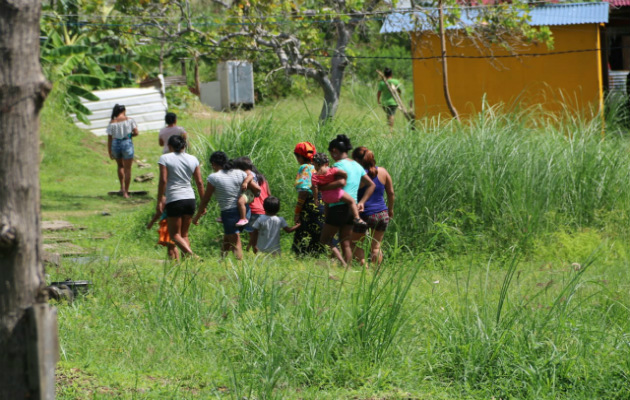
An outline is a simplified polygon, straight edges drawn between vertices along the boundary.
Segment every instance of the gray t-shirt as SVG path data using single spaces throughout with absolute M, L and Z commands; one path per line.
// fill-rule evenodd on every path
M 115 139 L 120 139 L 131 138 L 132 130 L 138 127 L 136 123 L 133 119 L 129 118 L 127 120 L 118 122 L 110 123 L 106 129 L 107 134 Z
M 237 207 L 238 198 L 241 193 L 241 186 L 247 175 L 245 172 L 239 169 L 232 169 L 228 171 L 223 170 L 213 173 L 208 176 L 207 181 L 209 183 L 215 188 L 214 194 L 215 195 L 221 211 L 229 210 Z
M 280 246 L 280 231 L 289 225 L 283 217 L 275 216 L 261 215 L 254 223 L 251 227 L 255 230 L 258 230 L 259 234 L 258 239 L 257 246 L 260 251 L 265 253 L 280 254 L 281 249 Z
M 195 170 L 199 165 L 198 159 L 191 155 L 181 152 L 179 153 L 174 152 L 165 154 L 159 157 L 158 164 L 166 166 L 168 172 L 166 188 L 166 204 L 179 200 L 194 199 L 195 195 L 191 183 L 191 178 Z
M 177 126 L 170 127 L 166 127 L 161 129 L 159 133 L 159 139 L 163 140 L 164 145 L 163 149 L 163 153 L 168 153 L 169 151 L 168 145 L 168 141 L 171 136 L 178 135 L 182 135 L 187 133 L 184 128 Z

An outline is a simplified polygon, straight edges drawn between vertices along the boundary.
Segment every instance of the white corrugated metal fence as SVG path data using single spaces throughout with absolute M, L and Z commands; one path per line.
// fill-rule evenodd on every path
M 121 104 L 125 106 L 127 116 L 134 119 L 137 123 L 140 132 L 160 129 L 165 126 L 164 118 L 167 111 L 167 102 L 163 90 L 155 88 L 122 88 L 116 89 L 98 91 L 92 92 L 101 99 L 98 101 L 84 101 L 81 103 L 93 113 L 86 118 L 90 121 L 90 125 L 86 125 L 75 119 L 75 123 L 78 127 L 89 130 L 96 135 L 101 136 L 106 134 L 106 129 L 111 118 L 112 110 L 115 104 Z

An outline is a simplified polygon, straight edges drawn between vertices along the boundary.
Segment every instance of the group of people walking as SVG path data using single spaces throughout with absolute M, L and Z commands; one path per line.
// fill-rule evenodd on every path
M 356 148 L 352 153 L 352 159 L 348 154 L 353 149 L 349 138 L 344 135 L 339 135 L 329 143 L 328 151 L 334 162 L 333 167 L 343 171 L 342 177 L 321 185 L 313 185 L 313 181 L 318 182 L 321 171 L 328 163 L 327 157 L 321 157 L 314 145 L 308 142 L 298 143 L 293 150 L 299 166 L 295 184 L 297 199 L 295 211 L 295 222 L 301 223 L 295 234 L 291 249 L 298 255 L 320 254 L 323 250 L 322 245 L 328 246 L 332 254 L 344 265 L 349 264 L 354 257 L 364 264 L 365 258 L 361 244 L 369 230 L 371 240 L 370 261 L 380 263 L 382 259 L 381 243 L 390 220 L 393 216 L 394 202 L 394 191 L 391 177 L 385 168 L 376 166 L 374 155 L 369 149 L 363 146 Z M 352 199 L 356 206 L 352 203 L 339 201 L 323 206 L 321 192 L 342 188 Z M 353 206 L 357 208 L 360 218 L 358 222 L 352 211 Z
M 185 151 L 187 144 L 185 130 L 176 126 L 176 116 L 170 112 L 166 116 L 167 127 L 160 132 L 159 143 L 165 150 L 158 162 L 160 171 L 156 212 L 148 227 L 160 220 L 160 243 L 168 247 L 169 258 L 178 259 L 180 253 L 194 257 L 188 235 L 191 224 L 197 224 L 206 213 L 208 203 L 214 195 L 220 208 L 220 217 L 216 219 L 223 227 L 222 256 L 231 251 L 237 259 L 242 259 L 243 252 L 240 233 L 250 232 L 248 249 L 276 255 L 280 254 L 280 231 L 295 233 L 291 249 L 297 256 L 315 256 L 327 252 L 345 266 L 355 258 L 364 265 L 366 262 L 362 244 L 369 230 L 371 263 L 380 263 L 382 259 L 381 243 L 390 220 L 393 216 L 394 191 L 391 177 L 385 168 L 376 166 L 374 154 L 364 146 L 353 149 L 350 139 L 344 135 L 339 135 L 328 144 L 328 151 L 332 162 L 325 153 L 318 153 L 315 146 L 308 142 L 297 143 L 293 151 L 299 165 L 295 183 L 297 196 L 292 227 L 279 215 L 281 201 L 270 194 L 269 183 L 248 157 L 230 158 L 223 151 L 214 151 L 209 159 L 213 172 L 207 177 L 205 187 L 202 179 L 199 160 Z M 116 159 L 122 196 L 129 197 L 130 168 L 133 157 L 132 137 L 137 135 L 137 125 L 126 115 L 124 106 L 116 105 L 108 128 L 110 157 Z M 198 209 L 191 181 L 195 183 L 201 200 Z

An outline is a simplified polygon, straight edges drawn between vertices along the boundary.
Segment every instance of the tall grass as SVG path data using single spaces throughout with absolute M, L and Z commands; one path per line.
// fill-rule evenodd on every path
M 612 264 L 601 264 L 599 255 L 576 265 L 534 268 L 515 256 L 506 267 L 489 260 L 483 267 L 477 259 L 456 263 L 446 271 L 428 270 L 424 260 L 397 251 L 378 271 L 328 269 L 289 259 L 253 257 L 235 265 L 229 261 L 219 265 L 189 261 L 177 265 L 165 264 L 163 268 L 127 262 L 92 265 L 95 291 L 69 305 L 59 305 L 61 325 L 62 369 L 67 372 L 72 366 L 119 390 L 117 398 L 209 397 L 246 398 L 366 398 L 380 392 L 382 397 L 403 398 L 440 395 L 444 398 L 628 398 L 630 366 L 629 307 L 627 293 L 628 272 Z M 63 388 L 61 398 L 73 398 L 72 389 L 90 384 L 76 382 Z M 155 376 L 165 381 L 155 387 Z M 618 282 L 608 282 L 618 273 Z
M 627 156 L 628 142 L 617 135 L 603 136 L 600 119 L 589 120 L 576 115 L 553 116 L 530 110 L 505 115 L 500 108 L 487 107 L 482 113 L 463 124 L 426 119 L 420 121 L 417 130 L 399 131 L 385 138 L 378 128 L 365 119 L 339 119 L 325 126 L 294 126 L 287 128 L 274 123 L 274 116 L 247 120 L 235 120 L 218 134 L 211 136 L 197 149 L 206 159 L 211 151 L 221 148 L 231 156 L 249 155 L 257 166 L 268 176 L 272 190 L 286 205 L 293 201 L 292 184 L 297 165 L 291 151 L 296 142 L 307 140 L 315 143 L 319 151 L 325 151 L 330 140 L 340 133 L 348 134 L 355 146 L 366 145 L 374 151 L 378 164 L 387 168 L 392 176 L 396 192 L 396 217 L 393 223 L 393 230 L 401 233 L 404 242 L 427 249 L 445 248 L 458 249 L 470 245 L 499 248 L 521 245 L 535 234 L 555 230 L 561 227 L 601 226 L 609 213 L 615 213 L 617 219 L 627 221 L 630 208 L 630 163 Z
M 97 211 L 115 204 L 126 212 L 78 217 L 77 222 L 93 221 L 81 235 L 111 233 L 111 237 L 92 244 L 103 257 L 86 264 L 66 259 L 60 267 L 49 267 L 50 280 L 91 279 L 94 290 L 71 304 L 58 304 L 62 353 L 58 377 L 59 398 L 112 398 L 141 399 L 184 398 L 332 399 L 347 398 L 437 398 L 626 399 L 630 397 L 630 330 L 628 225 L 627 140 L 620 135 L 601 136 L 600 122 L 574 117 L 553 118 L 530 110 L 505 115 L 497 108 L 487 108 L 477 118 L 461 125 L 432 119 L 421 120 L 416 131 L 399 130 L 388 136 L 380 111 L 341 111 L 339 119 L 323 127 L 293 110 L 273 109 L 263 116 L 208 123 L 191 150 L 208 167 L 209 152 L 220 148 L 232 156 L 249 154 L 269 179 L 273 193 L 283 201 L 281 214 L 288 217 L 295 195 L 292 188 L 297 165 L 292 153 L 296 141 L 309 140 L 322 150 L 337 133 L 349 134 L 355 145 L 367 144 L 393 176 L 397 193 L 396 213 L 392 229 L 386 233 L 386 258 L 380 269 L 339 269 L 325 260 L 295 259 L 286 250 L 282 257 L 245 256 L 244 261 L 219 260 L 216 240 L 222 233 L 210 216 L 192 230 L 193 245 L 205 261 L 164 262 L 164 248 L 154 249 L 155 233 L 143 228 L 152 211 L 152 205 L 102 197 L 102 184 L 84 185 L 79 189 L 92 198 Z M 76 165 L 93 165 L 74 181 L 62 159 L 44 154 L 42 189 L 46 203 L 53 187 L 58 200 L 65 200 L 75 189 L 73 182 L 116 180 L 112 170 L 102 171 L 103 145 L 72 130 L 66 141 L 45 137 L 45 150 L 73 150 L 82 160 Z M 367 88 L 356 88 L 356 105 L 371 93 Z M 74 202 L 58 201 L 60 211 L 76 209 Z M 78 152 L 84 143 L 97 150 Z M 283 236 L 283 249 L 287 250 L 290 235 Z
M 619 374 L 618 368 L 607 371 L 592 367 L 602 362 L 627 363 L 618 357 L 627 357 L 627 344 L 618 347 L 620 353 L 610 347 L 603 351 L 604 343 L 627 342 L 627 328 L 610 322 L 619 312 L 627 313 L 627 305 L 614 300 L 611 291 L 597 280 L 586 278 L 588 268 L 598 264 L 591 259 L 578 267 L 556 271 L 556 276 L 561 273 L 563 282 L 556 289 L 554 280 L 537 284 L 537 290 L 529 289 L 528 273 L 512 263 L 507 270 L 498 300 L 489 289 L 492 285 L 487 276 L 477 285 L 470 281 L 470 271 L 457 300 L 445 301 L 437 297 L 429 307 L 435 311 L 428 313 L 430 336 L 437 336 L 429 345 L 425 361 L 436 375 L 449 376 L 465 385 L 470 391 L 487 393 L 498 398 L 622 398 L 630 393 L 630 388 L 624 382 L 626 373 Z M 593 314 L 593 298 L 598 298 L 607 304 L 603 313 Z M 506 293 L 513 299 L 505 310 Z M 507 313 L 499 319 L 502 307 Z M 522 281 L 510 285 L 513 278 Z M 589 381 L 596 374 L 598 380 Z

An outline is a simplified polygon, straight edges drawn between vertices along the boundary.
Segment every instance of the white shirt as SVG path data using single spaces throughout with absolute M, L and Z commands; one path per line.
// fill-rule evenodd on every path
M 107 134 L 115 139 L 120 139 L 131 138 L 132 131 L 138 127 L 136 123 L 133 119 L 129 118 L 123 121 L 110 123 L 106 129 Z
M 252 228 L 259 231 L 257 246 L 260 251 L 265 253 L 280 254 L 281 249 L 280 244 L 280 231 L 289 225 L 283 217 L 275 216 L 262 215 L 253 223 Z
M 167 168 L 168 174 L 165 195 L 166 193 L 166 204 L 179 200 L 194 199 L 195 195 L 191 183 L 191 178 L 195 170 L 199 165 L 198 158 L 183 152 L 178 153 L 174 152 L 165 154 L 159 157 L 158 164 L 163 165 Z
M 163 149 L 163 153 L 167 153 L 170 151 L 168 147 L 168 141 L 171 136 L 178 135 L 182 135 L 187 133 L 184 128 L 178 126 L 168 127 L 168 126 L 161 129 L 159 133 L 159 139 L 163 141 L 164 144 Z

